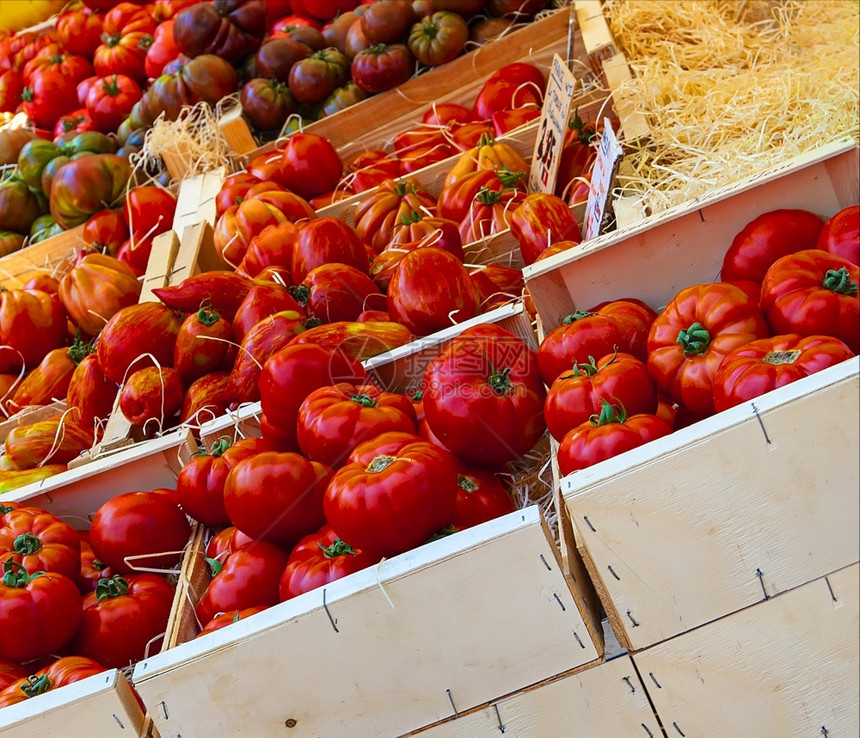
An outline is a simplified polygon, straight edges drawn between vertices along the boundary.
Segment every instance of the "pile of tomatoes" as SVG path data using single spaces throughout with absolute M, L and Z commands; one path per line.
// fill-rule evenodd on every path
M 679 427 L 750 400 L 762 394 L 854 356 L 860 349 L 860 314 L 858 310 L 860 207 L 844 208 L 826 222 L 805 210 L 773 210 L 754 219 L 735 237 L 726 254 L 721 271 L 722 282 L 694 285 L 679 292 L 659 314 L 637 299 L 620 299 L 571 315 L 542 341 L 538 354 L 541 375 L 549 387 L 544 411 L 548 428 L 559 444 L 559 468 L 565 475 L 665 435 Z

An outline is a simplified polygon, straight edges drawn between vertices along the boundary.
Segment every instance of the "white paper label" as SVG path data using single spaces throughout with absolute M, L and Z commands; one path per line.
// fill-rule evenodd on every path
M 554 191 L 575 85 L 575 78 L 559 55 L 555 53 L 549 77 L 529 175 L 529 192 L 541 192 L 550 193 Z
M 600 232 L 613 179 L 620 161 L 623 155 L 623 150 L 616 137 L 609 120 L 604 118 L 604 126 L 597 158 L 594 164 L 590 180 L 589 195 L 586 207 L 584 222 L 585 226 L 583 236 L 585 240 L 596 237 Z

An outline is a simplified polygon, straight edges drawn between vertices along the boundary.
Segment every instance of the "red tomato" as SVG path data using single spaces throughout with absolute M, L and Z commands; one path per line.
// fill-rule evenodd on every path
M 74 642 L 74 650 L 110 668 L 123 668 L 159 651 L 174 596 L 174 587 L 164 578 L 155 574 L 143 573 L 100 580 L 94 591 L 84 597 L 82 621 Z
M 605 399 L 601 399 L 601 410 L 599 414 L 568 432 L 560 444 L 558 454 L 559 468 L 562 475 L 591 466 L 660 437 L 670 434 L 672 430 L 668 423 L 654 415 L 640 414 L 629 417 L 621 404 L 613 405 Z
M 531 449 L 544 432 L 543 404 L 545 391 L 538 372 L 536 356 L 521 338 L 494 324 L 485 324 L 466 329 L 451 341 L 445 349 L 429 366 L 424 377 L 426 387 L 423 400 L 428 426 L 447 448 L 462 458 L 484 465 L 501 464 L 523 455 Z
M 554 243 L 560 241 L 572 241 L 578 244 L 581 240 L 581 233 L 570 209 L 565 201 L 553 194 L 533 193 L 526 197 L 513 212 L 510 218 L 510 230 L 519 243 L 524 263 L 528 265 L 534 262 L 542 251 Z
M 4 691 L 8 687 L 15 682 L 28 676 L 28 670 L 19 664 L 5 659 L 0 659 L 0 692 Z
M 81 540 L 80 570 L 77 579 L 78 587 L 83 596 L 95 590 L 96 586 L 100 580 L 110 578 L 114 576 L 113 570 L 98 559 L 92 549 L 88 541 Z
M 92 66 L 86 57 L 70 54 L 49 53 L 47 49 L 43 49 L 29 62 L 25 66 L 23 70 L 24 80 L 29 83 L 33 78 L 35 74 L 48 70 L 58 72 L 72 84 L 76 85 L 93 74 Z
M 311 392 L 303 402 L 298 412 L 297 439 L 303 453 L 310 458 L 334 468 L 341 466 L 356 445 L 386 431 L 416 432 L 416 418 L 410 401 L 405 396 L 381 391 L 371 384 L 357 385 L 343 382 L 330 386 L 325 386 Z
M 385 297 L 374 282 L 366 274 L 352 266 L 336 263 L 330 263 L 313 268 L 306 276 L 301 285 L 290 290 L 302 305 L 308 315 L 321 323 L 330 323 L 338 321 L 354 321 L 360 313 L 367 309 L 384 309 L 386 305 Z
M 156 492 L 140 491 L 117 495 L 102 505 L 93 517 L 90 530 L 90 543 L 98 558 L 119 573 L 131 572 L 136 568 L 169 568 L 179 562 L 181 554 L 189 539 L 191 530 L 186 517 L 170 499 Z
M 764 213 L 751 221 L 736 235 L 724 257 L 720 275 L 723 281 L 750 280 L 761 282 L 770 266 L 780 257 L 797 251 L 814 248 L 824 223 L 817 215 L 806 210 L 792 209 L 781 209 Z
M 466 214 L 460 223 L 459 228 L 462 244 L 469 244 L 486 238 L 491 235 L 507 230 L 511 225 L 512 214 L 524 200 L 525 196 L 523 192 L 515 188 L 506 188 L 502 190 L 493 190 L 486 188 L 481 188 L 470 205 Z
M 60 116 L 73 110 L 78 107 L 76 87 L 66 75 L 52 69 L 46 69 L 35 73 L 21 92 L 22 108 L 26 114 L 39 128 L 52 129 L 56 121 Z
M 336 151 L 328 140 L 314 134 L 298 132 L 290 135 L 282 151 L 281 160 L 275 181 L 307 200 L 335 189 L 343 172 L 343 164 Z
M 165 188 L 154 185 L 146 185 L 132 188 L 129 192 L 123 206 L 123 216 L 129 228 L 133 240 L 141 240 L 146 237 L 151 238 L 167 231 L 172 227 L 176 206 L 176 197 Z
M 815 247 L 846 259 L 856 265 L 860 264 L 860 206 L 854 205 L 843 209 L 829 219 L 820 233 Z
M 242 460 L 271 449 L 270 445 L 257 438 L 243 439 L 231 444 L 228 438 L 222 438 L 211 446 L 208 452 L 202 451 L 194 456 L 183 466 L 177 478 L 177 492 L 180 506 L 190 516 L 207 526 L 229 526 L 230 520 L 224 504 L 224 485 L 230 471 Z
M 279 603 L 279 580 L 288 560 L 287 554 L 278 546 L 264 541 L 255 541 L 241 547 L 226 557 L 222 563 L 211 561 L 214 576 L 196 607 L 197 616 L 202 623 L 207 624 L 219 613 L 255 607 L 268 607 Z
M 351 227 L 339 219 L 332 217 L 324 217 L 299 225 L 299 234 L 293 251 L 292 270 L 293 283 L 298 285 L 302 283 L 312 269 L 327 263 L 339 263 L 351 266 L 366 274 L 368 270 L 368 260 L 365 248 Z
M 73 580 L 60 573 L 44 573 L 28 574 L 22 565 L 12 561 L 5 561 L 0 582 L 0 658 L 15 661 L 27 661 L 45 656 L 61 649 L 72 639 L 81 620 L 81 597 Z
M 285 286 L 276 282 L 258 282 L 251 289 L 236 312 L 231 325 L 232 334 L 234 341 L 241 343 L 249 332 L 263 319 L 284 311 L 294 311 L 301 314 L 303 307 Z
M 224 503 L 228 516 L 235 527 L 255 539 L 262 539 L 290 546 L 323 524 L 322 495 L 330 473 L 329 468 L 291 452 L 264 452 L 242 460 L 230 472 L 224 484 Z
M 56 138 L 68 133 L 76 133 L 96 130 L 96 125 L 85 108 L 82 108 L 72 111 L 58 118 L 53 130 L 54 137 Z
M 587 362 L 589 356 L 601 357 L 617 351 L 631 354 L 643 362 L 647 357 L 647 336 L 657 313 L 640 301 L 626 298 L 607 303 L 584 312 L 578 311 L 566 317 L 560 326 L 546 335 L 539 348 L 538 359 L 541 375 L 546 385 L 551 385 L 559 375 L 570 370 L 574 364 Z
M 61 14 L 57 22 L 57 38 L 62 45 L 69 53 L 92 57 L 96 49 L 101 43 L 101 34 L 103 30 L 103 16 L 82 8 Z
M 252 239 L 259 235 L 267 227 L 280 224 L 286 220 L 285 216 L 278 208 L 258 199 L 250 198 L 228 208 L 216 222 L 214 237 L 214 246 L 226 264 L 234 268 L 242 262 Z
M 20 72 L 14 69 L 10 69 L 0 73 L 0 112 L 7 112 L 11 113 L 15 112 L 21 101 L 20 97 L 23 90 L 23 79 Z
M 713 394 L 713 378 L 723 358 L 733 350 L 749 342 L 769 335 L 769 331 L 756 302 L 734 285 L 719 282 L 692 286 L 680 291 L 655 320 L 649 332 L 647 366 L 658 387 L 696 415 L 705 416 L 714 413 Z
M 151 79 L 156 78 L 162 74 L 165 66 L 172 61 L 178 58 L 181 52 L 176 44 L 173 33 L 174 20 L 170 19 L 159 24 L 153 35 L 153 41 L 146 53 L 144 64 L 144 70 L 147 77 Z
M 421 213 L 426 209 L 433 213 L 435 209 L 436 200 L 419 182 L 408 179 L 400 181 L 387 179 L 378 186 L 376 191 L 364 199 L 357 207 L 354 215 L 355 231 L 357 236 L 377 251 L 384 249 L 391 242 L 394 229 L 414 212 Z
M 122 74 L 140 82 L 146 80 L 146 72 L 145 65 L 147 53 L 153 42 L 153 38 L 149 33 L 138 31 L 134 31 L 120 35 L 103 36 L 104 43 L 95 50 L 93 64 L 96 74 L 102 77 L 115 74 Z
M 492 74 L 487 80 L 478 95 L 473 105 L 475 119 L 490 120 L 495 112 L 522 107 L 541 107 L 546 86 L 542 72 L 532 65 L 524 63 L 515 63 L 501 68 Z
M 91 659 L 80 656 L 67 656 L 55 660 L 50 664 L 30 675 L 25 674 L 16 681 L 8 685 L 0 694 L 0 708 L 19 703 L 54 689 L 65 686 L 99 673 L 104 672 L 105 668 Z
M 86 101 L 86 108 L 97 129 L 105 133 L 115 132 L 123 120 L 127 117 L 135 103 L 142 98 L 142 92 L 140 86 L 128 76 L 115 74 L 110 77 L 103 77 L 93 84 L 88 91 Z
M 284 601 L 327 584 L 348 575 L 378 563 L 382 556 L 364 552 L 355 548 L 338 537 L 332 528 L 327 524 L 319 530 L 305 537 L 294 547 L 281 577 L 279 587 L 280 600 Z
M 212 538 L 207 545 L 206 552 L 207 557 L 219 561 L 223 561 L 227 555 L 233 553 L 246 544 L 253 543 L 253 539 L 232 526 L 225 528 L 215 535 Z M 262 439 L 255 439 L 261 442 Z
M 514 511 L 515 507 L 510 495 L 496 475 L 482 469 L 468 469 L 458 473 L 458 492 L 451 524 L 456 531 L 463 530 Z
M 38 365 L 50 351 L 64 344 L 66 329 L 65 311 L 57 296 L 38 290 L 0 290 L 0 369 L 3 373 L 18 372 L 23 364 L 28 370 Z
M 230 346 L 228 342 L 233 338 L 231 326 L 217 311 L 207 307 L 201 307 L 197 312 L 187 315 L 178 332 L 173 359 L 173 366 L 179 373 L 186 384 L 217 370 L 224 365 Z
M 103 28 L 106 35 L 121 34 L 136 31 L 148 33 L 154 32 L 157 24 L 147 9 L 138 4 L 130 2 L 119 2 L 105 14 Z
M 657 409 L 657 391 L 644 363 L 631 355 L 623 353 L 612 353 L 596 361 L 591 356 L 588 362 L 574 364 L 572 371 L 563 372 L 552 384 L 547 394 L 544 409 L 547 425 L 554 438 L 560 442 L 568 431 L 585 422 L 593 415 L 600 412 L 602 398 L 623 404 L 629 414 L 654 414 Z
M 471 318 L 477 313 L 478 301 L 475 288 L 462 262 L 449 252 L 435 247 L 417 248 L 406 254 L 398 265 L 388 286 L 387 297 L 387 310 L 393 320 L 401 323 L 418 335 L 426 335 Z
M 238 610 L 233 610 L 221 613 L 205 624 L 200 633 L 194 637 L 198 638 L 212 632 L 244 619 L 252 615 L 268 609 L 262 605 Z
M 774 334 L 795 333 L 802 335 L 829 335 L 844 341 L 854 353 L 860 352 L 860 298 L 858 291 L 860 268 L 846 259 L 815 249 L 809 249 L 784 256 L 773 263 L 764 277 L 760 305 Z
M 38 572 L 53 572 L 62 573 L 74 581 L 77 577 L 80 569 L 80 542 L 74 529 L 68 524 L 46 511 L 33 507 L 23 507 L 0 515 L 0 562 L 13 561 L 22 565 L 29 575 Z
M 742 403 L 816 372 L 851 358 L 854 354 L 842 341 L 828 336 L 812 336 L 802 337 L 796 334 L 789 334 L 760 339 L 744 345 L 728 354 L 721 363 L 714 379 L 714 404 L 717 412 Z
M 381 43 L 360 51 L 353 59 L 351 69 L 352 79 L 360 89 L 371 94 L 383 92 L 406 82 L 413 74 L 414 60 L 408 47 L 403 44 L 393 44 L 387 45 Z
M 435 532 L 450 522 L 457 494 L 457 473 L 447 454 L 429 443 L 418 441 L 405 446 L 395 453 L 377 456 L 369 464 L 349 463 L 334 475 L 325 492 L 325 515 L 336 535 L 365 551 L 381 556 L 393 556 L 422 544 Z

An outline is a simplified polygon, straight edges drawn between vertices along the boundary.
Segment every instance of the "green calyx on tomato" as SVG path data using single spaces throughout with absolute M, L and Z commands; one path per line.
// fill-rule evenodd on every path
M 53 686 L 47 674 L 40 675 L 28 675 L 26 684 L 21 685 L 21 690 L 30 698 L 48 692 Z
M 789 364 L 793 363 L 799 358 L 802 353 L 802 351 L 795 349 L 796 350 L 778 351 L 773 351 L 764 356 L 762 360 L 765 363 L 773 365 Z
M 3 573 L 2 580 L 4 585 L 11 588 L 24 588 L 30 581 L 46 574 L 43 570 L 30 574 L 26 570 L 23 565 L 10 559 L 3 563 Z
M 288 288 L 289 294 L 303 307 L 307 305 L 310 295 L 310 289 L 307 285 L 301 284 L 299 285 L 293 285 Z
M 197 319 L 203 326 L 211 326 L 218 322 L 221 316 L 215 309 L 210 307 L 201 305 L 197 313 Z
M 25 555 L 30 555 L 39 551 L 42 547 L 41 543 L 38 537 L 31 532 L 23 533 L 16 537 L 13 543 L 13 550 L 16 554 Z
M 700 322 L 695 322 L 686 329 L 680 331 L 676 340 L 682 347 L 685 355 L 699 355 L 705 353 L 710 345 L 711 337 L 709 332 Z
M 13 507 L 0 504 L 0 515 L 4 515 L 9 512 L 11 512 L 14 508 Z
M 95 339 L 88 342 L 82 341 L 78 332 L 72 345 L 66 353 L 76 366 L 87 356 L 95 352 Z
M 208 455 L 216 458 L 221 456 L 226 450 L 230 448 L 232 444 L 229 437 L 223 436 L 213 443 L 208 452 Z
M 475 197 L 475 201 L 485 205 L 490 206 L 497 204 L 500 202 L 504 193 L 510 191 L 509 189 L 499 191 L 491 190 L 484 186 L 482 186 Z
M 331 559 L 348 555 L 356 555 L 354 548 L 340 538 L 336 538 L 328 548 L 320 543 L 317 544 L 325 557 Z
M 571 131 L 575 132 L 576 136 L 580 143 L 589 145 L 596 135 L 596 131 L 593 125 L 584 123 L 578 113 L 578 108 L 576 108 L 573 119 L 568 122 L 568 127 Z
M 565 325 L 570 325 L 578 320 L 579 320 L 596 315 L 598 313 L 594 313 L 585 311 L 577 311 L 563 318 L 561 322 Z
M 404 226 L 408 226 L 419 222 L 423 219 L 423 215 L 419 212 L 413 210 L 407 214 L 402 214 L 401 221 Z
M 22 101 L 27 102 L 32 102 L 34 98 L 34 92 L 32 88 L 28 86 L 29 87 L 24 87 L 19 97 Z
M 525 175 L 525 170 L 511 170 L 505 166 L 495 168 L 495 173 L 501 183 L 507 188 L 512 188 L 516 186 Z
M 396 460 L 396 457 L 382 455 L 374 458 L 367 467 L 367 471 L 373 473 L 379 473 L 385 469 Z
M 118 597 L 127 595 L 129 591 L 128 581 L 118 574 L 113 577 L 100 580 L 96 586 L 95 593 L 98 600 L 100 602 L 106 599 L 113 599 Z
M 210 567 L 211 575 L 213 578 L 219 574 L 223 571 L 223 563 L 214 558 L 206 557 L 205 556 L 205 560 Z
M 627 413 L 622 403 L 619 402 L 614 406 L 604 398 L 600 398 L 601 406 L 600 412 L 590 416 L 589 421 L 592 425 L 598 427 L 614 423 L 623 424 L 627 419 Z
M 422 402 L 424 395 L 424 391 L 419 389 L 413 393 L 411 400 L 415 403 Z
M 365 394 L 350 394 L 350 400 L 358 404 L 362 407 L 367 408 L 373 408 L 377 406 L 377 400 Z
M 457 530 L 453 524 L 449 524 L 432 535 L 426 542 L 428 543 L 443 539 L 457 532 Z
M 385 53 L 389 45 L 382 43 L 369 47 L 365 52 L 376 55 L 381 55 Z
M 467 477 L 461 474 L 458 474 L 458 487 L 466 492 L 470 493 L 476 491 L 479 487 Z
M 512 387 L 512 385 L 509 378 L 510 368 L 505 368 L 500 372 L 494 368 L 487 381 L 492 390 L 498 395 L 505 395 Z
M 315 327 L 322 325 L 322 320 L 316 316 L 312 316 L 307 319 L 304 324 L 305 331 Z
M 858 284 L 851 279 L 847 269 L 844 267 L 838 270 L 828 270 L 821 285 L 825 288 L 841 295 L 850 295 L 855 294 L 858 290 Z
M 410 182 L 401 181 L 401 182 L 396 183 L 392 189 L 393 194 L 398 197 L 403 197 L 408 194 L 412 193 L 416 191 L 414 184 Z

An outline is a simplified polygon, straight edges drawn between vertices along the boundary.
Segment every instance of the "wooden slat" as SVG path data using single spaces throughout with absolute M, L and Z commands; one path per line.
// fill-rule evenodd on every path
M 66 409 L 66 405 L 64 400 L 58 400 L 49 404 L 41 406 L 28 406 L 0 423 L 0 443 L 4 442 L 6 437 L 13 429 L 22 425 L 29 424 L 54 417 L 63 413 Z
M 102 674 L 98 674 L 0 710 L 0 735 L 12 738 L 43 738 L 47 736 L 61 736 L 65 738 L 91 738 L 95 735 L 113 738 L 134 738 L 140 734 L 144 723 L 143 712 L 123 674 L 114 668 Z
M 625 656 L 580 671 L 576 673 L 502 699 L 480 710 L 418 732 L 422 738 L 498 738 L 503 732 L 505 736 L 553 736 L 574 735 L 604 737 L 647 736 L 646 728 L 654 736 L 661 735 L 660 728 L 638 675 L 630 658 Z
M 133 677 L 163 738 L 185 735 L 263 735 L 280 731 L 289 719 L 306 735 L 395 735 L 437 722 L 459 710 L 466 710 L 597 659 L 599 654 L 589 637 L 554 558 L 552 543 L 547 539 L 538 510 L 533 506 L 413 550 L 151 658 L 137 665 Z M 343 677 L 332 679 L 332 668 Z
M 81 225 L 0 258 L 0 286 L 9 289 L 19 289 L 31 278 L 44 274 L 61 277 L 65 266 L 73 263 L 78 251 L 85 246 L 82 236 L 85 225 Z
M 856 357 L 602 463 L 571 474 L 562 480 L 563 497 L 584 555 L 590 560 L 594 579 L 620 641 L 635 652 L 860 560 L 860 426 L 860 360 Z
M 182 561 L 170 614 L 161 651 L 165 651 L 191 639 L 201 630 L 195 615 L 194 607 L 199 601 L 211 579 L 208 565 L 205 558 L 206 527 L 196 523 Z
M 860 736 L 860 682 L 858 678 L 860 618 L 857 611 L 860 598 L 860 567 L 854 565 L 638 654 L 632 657 L 668 735 L 705 736 Z
M 156 302 L 157 299 L 151 290 L 166 286 L 179 248 L 179 240 L 174 230 L 170 230 L 153 238 L 152 249 L 149 260 L 147 270 L 142 282 L 142 289 L 138 303 L 149 302 Z
M 806 153 L 793 160 L 641 221 L 627 228 L 597 237 L 575 248 L 525 267 L 524 276 L 538 311 L 547 327 L 554 327 L 568 314 L 604 301 L 624 297 L 639 297 L 654 308 L 664 307 L 680 289 L 693 284 L 713 281 L 718 278 L 724 255 L 735 235 L 749 222 L 762 213 L 779 208 L 803 208 L 827 217 L 860 200 L 858 147 L 852 138 L 847 138 Z

